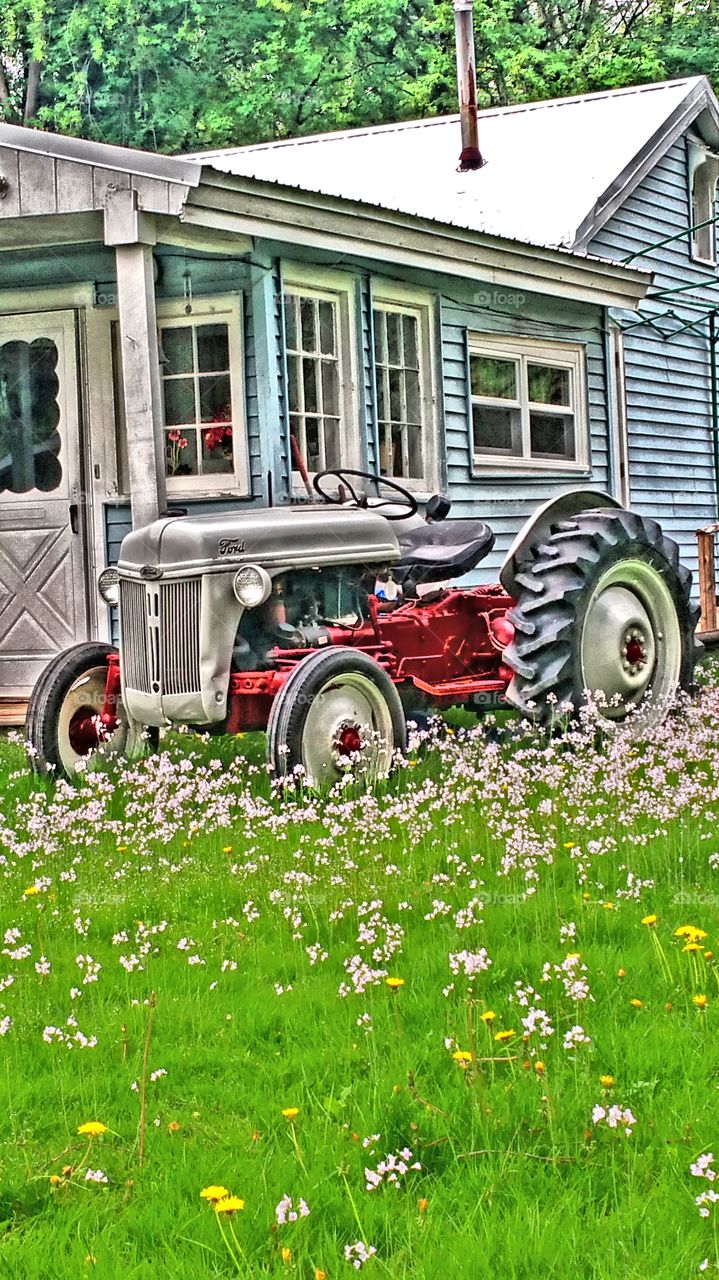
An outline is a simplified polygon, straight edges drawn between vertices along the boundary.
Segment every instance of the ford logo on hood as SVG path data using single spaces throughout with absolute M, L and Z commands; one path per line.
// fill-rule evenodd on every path
M 160 578 L 163 576 L 163 572 L 162 568 L 156 565 L 143 565 L 140 570 L 140 577 L 147 580 L 155 580 Z

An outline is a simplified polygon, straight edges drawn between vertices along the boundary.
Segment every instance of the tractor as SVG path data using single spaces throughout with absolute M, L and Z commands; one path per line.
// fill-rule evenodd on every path
M 269 764 L 276 776 L 301 775 L 310 787 L 334 782 L 352 768 L 382 774 L 407 746 L 407 716 L 458 706 L 479 710 L 509 706 L 542 725 L 596 697 L 600 716 L 609 731 L 632 716 L 647 731 L 665 716 L 678 690 L 690 687 L 695 659 L 697 611 L 690 600 L 691 575 L 656 522 L 623 508 L 609 495 L 577 488 L 538 508 L 513 542 L 495 584 L 458 587 L 454 582 L 476 569 L 494 546 L 494 533 L 481 519 L 448 519 L 450 500 L 435 494 L 421 516 L 414 495 L 397 483 L 365 472 L 344 469 L 317 474 L 311 503 L 207 515 L 170 514 L 125 536 L 117 566 L 101 572 L 97 587 L 106 604 L 119 607 L 119 646 L 89 641 L 62 652 L 44 670 L 29 701 L 26 736 L 35 767 L 72 778 L 95 755 L 131 755 L 143 738 L 154 742 L 163 728 L 188 725 L 201 732 L 235 734 L 266 728 Z

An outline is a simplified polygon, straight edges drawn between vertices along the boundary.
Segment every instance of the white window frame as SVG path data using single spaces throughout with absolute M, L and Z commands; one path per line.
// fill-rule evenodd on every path
M 168 497 L 177 498 L 192 498 L 226 496 L 247 496 L 249 492 L 248 448 L 244 388 L 243 300 L 241 295 L 233 295 L 196 298 L 190 304 L 186 298 L 157 302 L 158 330 L 201 325 L 208 323 L 226 323 L 228 330 L 233 436 L 233 471 L 224 474 L 188 476 L 166 476 Z M 171 429 L 164 422 L 164 396 L 163 392 L 162 456 L 165 457 L 165 431 Z M 198 436 L 201 427 L 197 424 Z
M 719 179 L 719 156 L 703 144 L 690 140 L 689 163 L 689 191 L 691 260 L 710 266 L 717 266 L 717 242 L 719 235 L 716 221 L 709 225 L 706 220 L 717 217 L 717 195 Z M 703 226 L 697 226 L 698 222 L 708 224 Z
M 468 387 L 470 443 L 475 471 L 482 474 L 507 470 L 512 472 L 566 474 L 587 473 L 590 459 L 587 399 L 586 355 L 584 345 L 470 332 L 468 336 Z M 572 395 L 570 407 L 574 413 L 575 437 L 575 458 L 532 456 L 530 445 L 530 412 L 534 409 L 545 413 L 555 406 L 529 402 L 527 391 L 527 365 L 536 363 L 569 370 Z M 499 408 L 516 408 L 521 412 L 522 455 L 510 455 L 499 451 L 482 453 L 475 449 L 472 407 L 476 402 Z M 471 361 L 473 356 L 484 356 L 512 361 L 519 366 L 519 398 L 515 400 L 473 396 L 471 389 Z
M 435 308 L 433 295 L 425 291 L 413 289 L 397 282 L 375 279 L 371 285 L 370 309 L 412 315 L 418 322 L 418 344 L 422 425 L 423 473 L 421 478 L 390 477 L 421 499 L 430 496 L 439 486 L 439 434 L 438 401 L 436 387 L 436 345 L 434 327 Z M 371 355 L 374 391 L 377 462 L 378 468 L 380 463 L 381 433 L 378 410 L 377 369 L 374 346 L 374 319 L 372 323 L 373 337 Z
M 308 297 L 331 302 L 337 306 L 337 326 L 340 421 L 339 425 L 340 465 L 350 469 L 359 469 L 363 463 L 358 429 L 357 394 L 358 377 L 357 356 L 357 331 L 355 313 L 355 279 L 345 273 L 299 263 L 283 263 L 281 285 L 283 351 L 286 369 L 287 351 L 284 312 L 284 295 Z M 292 495 L 307 495 L 304 483 L 290 453 Z M 288 396 L 289 388 L 286 384 L 286 412 L 289 425 L 290 412 Z M 317 473 L 307 470 L 310 479 Z

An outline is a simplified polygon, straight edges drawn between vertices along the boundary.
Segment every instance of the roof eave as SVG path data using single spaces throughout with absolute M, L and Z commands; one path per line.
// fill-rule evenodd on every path
M 625 202 L 630 195 L 691 124 L 704 112 L 708 112 L 714 123 L 719 139 L 719 104 L 708 80 L 702 76 L 688 92 L 686 96 L 603 193 L 578 228 L 570 246 L 574 251 L 583 252 L 601 229 Z
M 125 173 L 140 177 L 159 179 L 192 188 L 198 184 L 202 169 L 201 163 L 190 158 L 172 156 L 72 137 L 0 122 L 0 147 L 18 151 Z
M 190 225 L 208 226 L 293 245 L 328 249 L 346 256 L 374 259 L 522 290 L 632 309 L 639 305 L 651 283 L 651 272 L 624 266 L 567 249 L 549 247 L 492 235 L 356 202 L 249 177 L 233 175 L 206 166 L 198 187 L 190 194 L 181 218 Z

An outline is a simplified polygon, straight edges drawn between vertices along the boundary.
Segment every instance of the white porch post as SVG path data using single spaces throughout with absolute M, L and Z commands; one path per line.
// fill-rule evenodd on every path
M 137 192 L 129 189 L 119 189 L 108 193 L 105 211 L 105 244 L 115 247 L 120 343 L 133 529 L 148 524 L 166 509 L 166 479 L 163 436 L 162 432 L 161 388 L 152 249 L 155 239 L 153 222 L 137 208 Z

